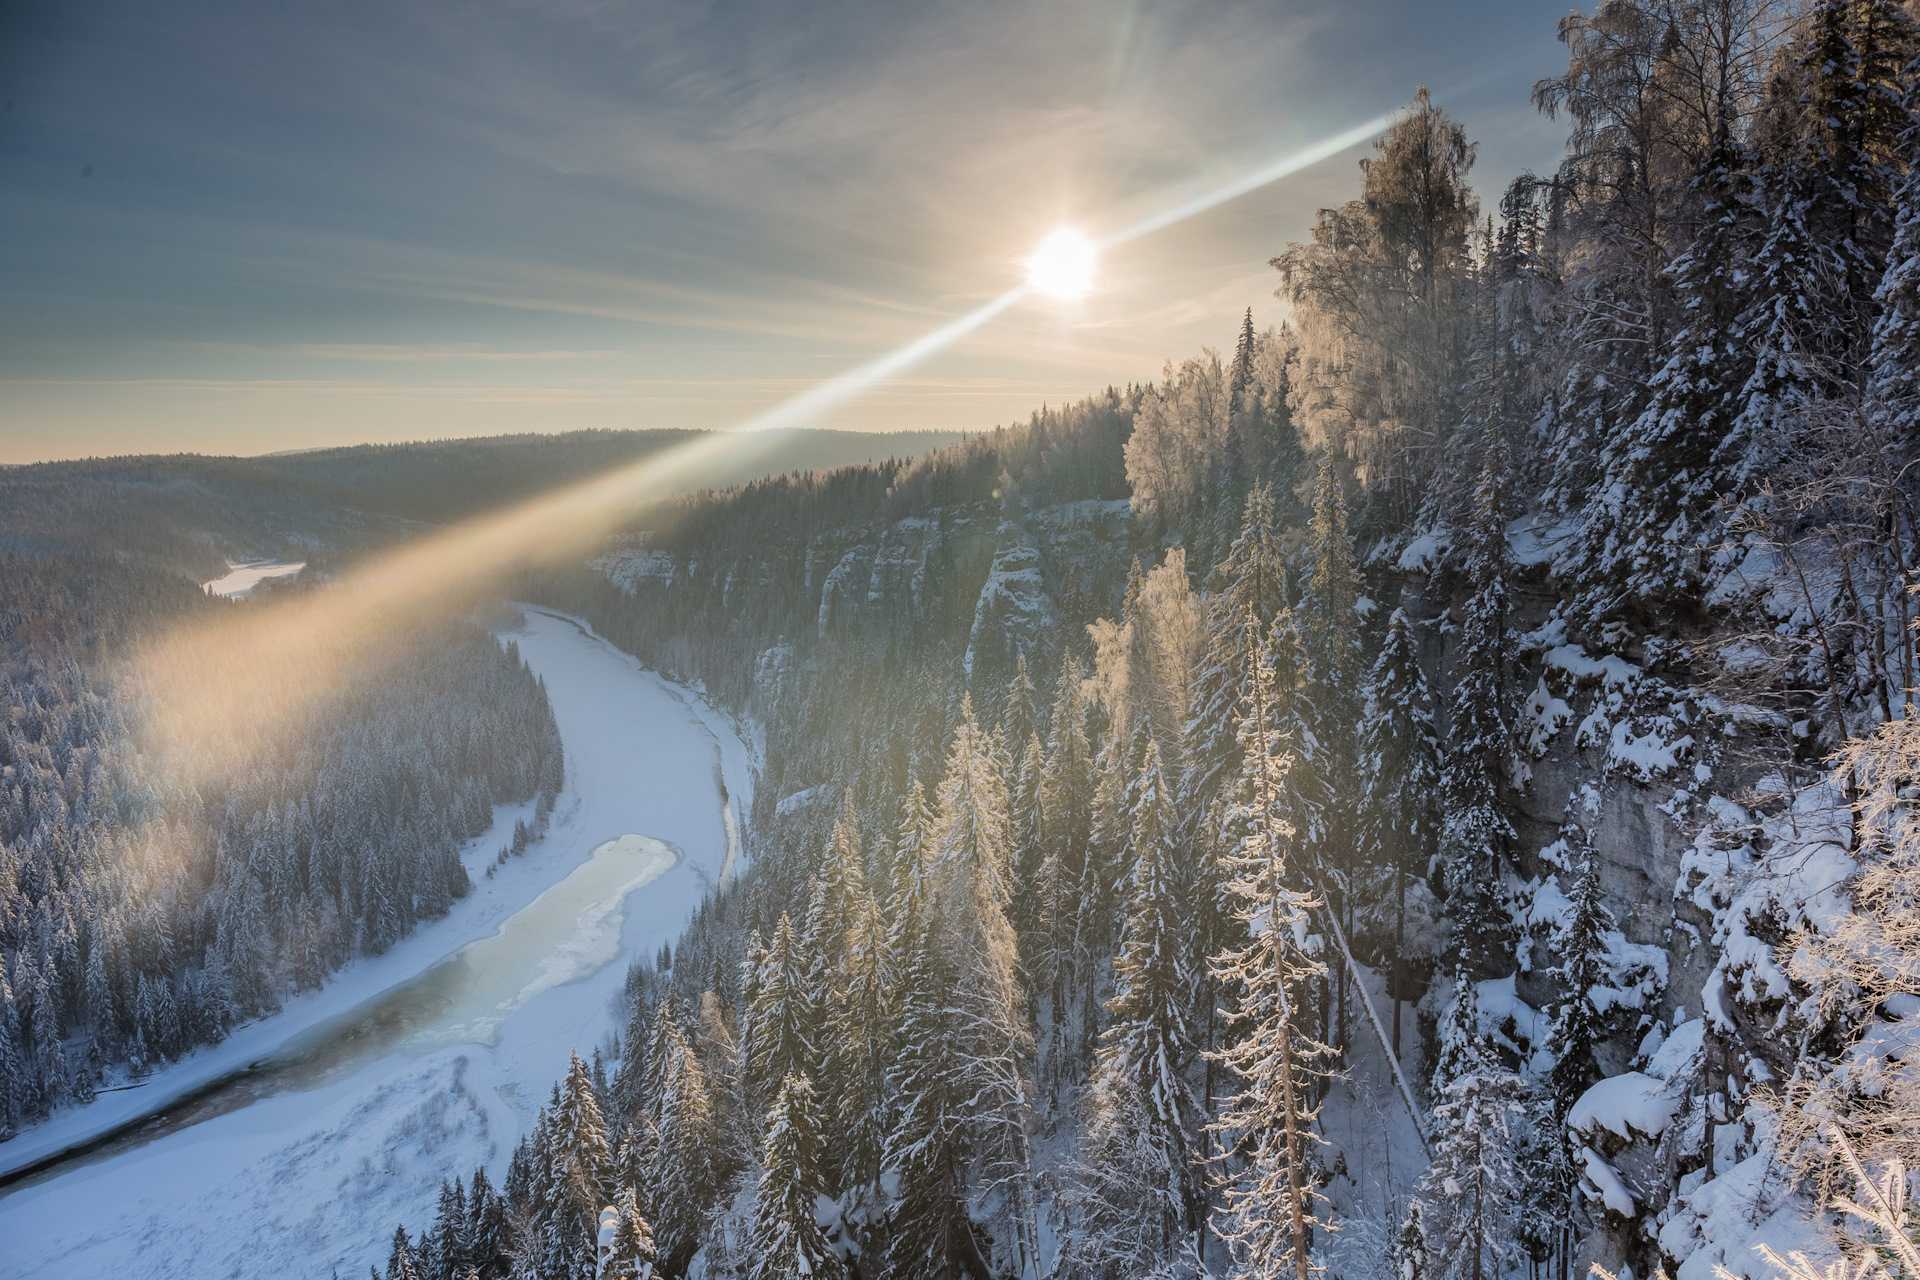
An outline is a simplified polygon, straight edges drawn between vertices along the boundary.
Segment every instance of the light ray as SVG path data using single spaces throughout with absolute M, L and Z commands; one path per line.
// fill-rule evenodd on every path
M 434 532 L 366 561 L 324 588 L 256 604 L 163 635 L 138 650 L 130 672 L 147 711 L 146 738 L 149 748 L 174 753 L 191 775 L 207 783 L 252 767 L 291 745 L 312 716 L 351 689 L 370 687 L 418 627 L 485 600 L 518 572 L 538 566 L 574 563 L 637 513 L 638 505 L 688 491 L 704 463 L 722 454 L 748 458 L 770 450 L 776 430 L 817 423 L 832 409 L 967 337 L 1033 294 L 1032 284 L 1023 282 L 924 335 L 773 406 L 728 432 L 714 432 L 509 508 Z M 1394 117 L 1381 116 L 1142 219 L 1096 242 L 1101 249 L 1137 240 L 1318 163 L 1379 133 Z M 235 725 L 246 725 L 245 741 L 236 737 Z
M 1290 176 L 1369 140 L 1389 127 L 1398 116 L 1398 111 L 1385 114 L 1329 137 L 1194 197 L 1148 215 L 1103 239 L 1100 243 L 1103 249 L 1122 245 L 1155 233 Z
M 1028 295 L 1030 287 L 1022 284 L 891 352 L 835 376 L 760 413 L 736 429 L 739 433 L 808 425 L 833 408 L 886 379 L 904 371 L 989 323 Z

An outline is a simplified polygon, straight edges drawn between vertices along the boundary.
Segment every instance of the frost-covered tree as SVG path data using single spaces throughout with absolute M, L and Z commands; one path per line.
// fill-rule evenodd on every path
M 1435 1280 L 1491 1280 L 1507 1274 L 1518 1257 L 1518 1224 L 1528 1192 L 1520 1171 L 1519 1152 L 1527 1120 L 1528 1092 L 1521 1078 L 1484 1058 L 1448 1085 L 1433 1113 L 1433 1159 L 1416 1192 L 1421 1205 L 1421 1235 L 1426 1249 L 1417 1273 Z
M 642 1189 L 662 1258 L 678 1264 L 690 1257 L 698 1242 L 708 1208 L 727 1171 L 742 1164 L 743 1153 L 726 1149 L 716 1120 L 705 1074 L 695 1053 L 675 1025 L 662 1064 L 655 1116 L 659 1144 L 649 1185 Z
M 768 1115 L 761 1173 L 755 1196 L 752 1227 L 748 1247 L 750 1280 L 792 1280 L 796 1277 L 816 1277 L 827 1280 L 842 1274 L 842 1267 L 816 1219 L 816 1202 L 823 1192 L 820 1170 L 823 1155 L 818 1113 L 811 1084 L 804 1076 L 793 1074 L 781 1082 Z
M 887 1126 L 886 1076 L 888 1037 L 893 1017 L 889 1002 L 891 982 L 885 923 L 869 891 L 859 862 L 855 859 L 841 871 L 838 965 L 830 975 L 825 995 L 825 1108 L 834 1138 L 821 1173 L 830 1186 L 872 1185 L 877 1182 Z
M 656 1258 L 656 1248 L 651 1229 L 640 1209 L 632 1186 L 623 1186 L 616 1192 L 611 1207 L 614 1216 L 612 1237 L 607 1243 L 599 1275 L 595 1280 L 640 1280 L 649 1275 Z
M 1245 941 L 1214 956 L 1212 972 L 1231 994 L 1234 1038 L 1217 1054 L 1237 1083 L 1214 1127 L 1228 1146 L 1245 1159 L 1225 1188 L 1225 1207 L 1215 1216 L 1216 1232 L 1234 1248 L 1237 1276 L 1257 1280 L 1291 1273 L 1303 1280 L 1311 1274 L 1313 1233 L 1326 1227 L 1314 1168 L 1316 1097 L 1331 1050 L 1314 1039 L 1304 997 L 1326 974 L 1307 942 L 1314 898 L 1299 887 L 1304 872 L 1288 812 L 1286 776 L 1290 763 L 1285 741 L 1275 728 L 1275 668 L 1268 655 L 1254 655 L 1240 721 L 1244 804 L 1243 835 L 1227 862 L 1234 917 L 1245 930 Z
M 1644 408 L 1603 440 L 1599 452 L 1596 500 L 1586 507 L 1581 536 L 1566 566 L 1587 585 L 1581 611 L 1595 620 L 1618 611 L 1623 601 L 1685 606 L 1698 581 L 1703 552 L 1713 540 L 1709 520 L 1723 474 L 1712 465 L 1715 453 L 1732 430 L 1740 392 L 1751 371 L 1751 356 L 1738 339 L 1744 272 L 1736 267 L 1752 252 L 1753 222 L 1749 164 L 1730 140 L 1715 153 L 1694 184 L 1701 211 L 1693 241 L 1666 272 L 1684 322 L 1670 345 L 1653 348 L 1665 359 L 1651 379 Z
M 1392 873 L 1395 904 L 1394 961 L 1397 968 L 1404 959 L 1406 898 L 1409 882 L 1427 876 L 1435 854 L 1439 823 L 1438 798 L 1441 773 L 1441 752 L 1435 728 L 1433 698 L 1419 660 L 1418 642 L 1404 609 L 1396 608 L 1388 619 L 1381 648 L 1368 677 L 1360 762 L 1367 794 L 1363 820 L 1376 860 Z M 1396 980 L 1391 987 L 1394 1002 L 1392 1036 L 1399 1045 L 1403 984 Z
M 1802 1008 L 1809 1021 L 1855 1049 L 1833 1068 L 1806 1070 L 1786 1091 L 1780 1113 L 1784 1128 L 1783 1152 L 1798 1168 L 1815 1170 L 1828 1185 L 1845 1178 L 1819 1125 L 1835 1125 L 1845 1143 L 1871 1164 L 1897 1161 L 1920 1168 L 1920 1078 L 1898 1052 L 1885 1047 L 1893 1029 L 1911 1023 L 1920 993 L 1920 805 L 1915 802 L 1914 779 L 1920 776 L 1920 721 L 1910 712 L 1847 744 L 1836 758 L 1835 786 L 1853 793 L 1860 872 L 1850 887 L 1853 910 L 1835 919 L 1830 927 L 1791 938 L 1782 953 L 1788 974 L 1808 993 Z
M 614 1159 L 602 1111 L 585 1063 L 574 1053 L 549 1118 L 549 1184 L 552 1189 L 551 1216 L 548 1222 L 550 1256 L 565 1277 L 593 1275 L 598 1214 L 607 1199 Z
M 746 1048 L 748 1099 L 769 1098 L 788 1075 L 801 1074 L 811 1079 L 818 1070 L 818 1007 L 811 955 L 801 945 L 790 917 L 782 912 L 769 943 L 750 1008 Z
M 1098 1215 L 1121 1214 L 1125 1233 L 1159 1237 L 1153 1263 L 1170 1256 L 1180 1233 L 1198 1224 L 1202 1195 L 1197 1179 L 1200 1131 L 1205 1121 L 1188 1076 L 1201 1048 L 1193 1021 L 1196 981 L 1184 932 L 1185 910 L 1180 890 L 1177 854 L 1171 834 L 1171 804 L 1156 745 L 1149 741 L 1132 797 L 1133 868 L 1124 923 L 1114 964 L 1114 992 L 1107 1003 L 1108 1022 L 1100 1041 L 1087 1108 L 1086 1163 L 1124 1162 L 1130 1176 L 1155 1189 L 1152 1197 L 1090 1208 Z M 1121 1188 L 1111 1185 L 1098 1195 L 1118 1195 Z
M 1250 612 L 1258 627 L 1253 633 L 1256 644 L 1277 613 L 1287 605 L 1286 560 L 1275 521 L 1271 489 L 1260 483 L 1248 493 L 1236 538 L 1212 573 L 1203 654 L 1195 681 L 1191 722 L 1186 734 L 1189 744 L 1188 773 L 1181 786 L 1185 804 L 1203 807 L 1211 803 L 1223 780 L 1238 772 L 1238 747 L 1234 731 L 1248 670 L 1247 621 Z
M 979 1253 L 966 1207 L 965 1167 L 967 1155 L 962 1101 L 945 1047 L 951 1029 L 948 997 L 955 976 L 943 949 L 936 943 L 930 896 L 923 889 L 910 892 L 900 905 L 894 1007 L 899 1010 L 887 1083 L 896 1110 L 883 1159 L 896 1188 L 888 1218 L 885 1272 L 896 1280 L 925 1275 L 949 1275 L 979 1269 Z
M 1500 894 L 1514 830 L 1502 804 L 1502 782 L 1511 750 L 1506 683 L 1508 560 L 1506 533 L 1507 454 L 1503 440 L 1496 434 L 1486 441 L 1465 568 L 1470 593 L 1463 607 L 1447 726 L 1449 743 L 1441 779 L 1442 818 L 1440 860 L 1456 953 L 1466 957 L 1476 972 L 1491 973 L 1508 931 Z
M 1593 1053 L 1605 1034 L 1604 1020 L 1594 997 L 1609 983 L 1612 921 L 1603 902 L 1599 883 L 1596 853 L 1586 829 L 1572 826 L 1568 832 L 1568 868 L 1572 875 L 1568 912 L 1555 931 L 1552 946 L 1556 994 L 1548 1009 L 1550 1017 L 1548 1044 L 1555 1060 L 1550 1075 L 1550 1096 L 1555 1123 L 1562 1125 L 1575 1102 L 1602 1074 Z
M 970 700 L 964 700 L 938 795 L 933 844 L 934 918 L 942 946 L 955 965 L 944 1045 L 957 1090 L 967 1101 L 964 1118 L 982 1185 L 1005 1196 L 1023 1254 L 1033 1257 L 1030 1163 L 1026 1130 L 1029 1107 L 1027 1071 L 1032 1051 L 1032 1036 L 1018 971 L 1017 943 L 1008 916 L 1011 888 L 1011 833 L 1005 780 L 988 738 L 976 724 Z

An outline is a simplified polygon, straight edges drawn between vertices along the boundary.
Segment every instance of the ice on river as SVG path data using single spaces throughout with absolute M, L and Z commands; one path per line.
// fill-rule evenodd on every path
M 242 563 L 228 562 L 229 573 L 202 584 L 203 590 L 212 595 L 233 598 L 245 598 L 263 581 L 299 573 L 305 566 L 305 562 L 259 561 Z

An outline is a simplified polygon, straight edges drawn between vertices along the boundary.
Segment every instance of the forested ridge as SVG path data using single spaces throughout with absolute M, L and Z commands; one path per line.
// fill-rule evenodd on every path
M 355 446 L 251 457 L 180 455 L 96 458 L 0 467 L 0 550 L 21 553 L 73 552 L 133 556 L 173 572 L 216 578 L 230 558 L 341 559 L 392 543 L 422 528 L 493 511 L 578 480 L 670 451 L 709 434 L 695 431 L 588 430 L 552 435 L 523 435 Z M 803 430 L 760 432 L 751 448 L 712 454 L 693 469 L 690 485 L 732 485 L 765 473 L 815 470 L 899 452 L 910 453 L 953 441 L 956 432 L 861 433 Z
M 1889 1215 L 1839 1223 L 1826 1198 L 1920 1150 L 1914 871 L 1916 499 L 1920 499 L 1920 27 L 1897 0 L 1610 0 L 1560 22 L 1568 64 L 1535 86 L 1535 103 L 1570 127 L 1563 166 L 1516 181 L 1483 211 L 1466 130 L 1424 92 L 1375 145 L 1354 195 L 1273 259 L 1291 322 L 1122 389 L 916 461 L 765 481 L 657 512 L 582 572 L 526 582 L 644 659 L 755 716 L 767 735 L 745 876 L 713 893 L 680 940 L 631 972 L 620 1034 L 574 1058 L 496 1188 L 483 1171 L 445 1185 L 436 1216 L 395 1232 L 387 1278 L 635 1276 L 1474 1277 L 1759 1267 L 1750 1246 L 1853 1250 L 1896 1270 Z
M 248 720 L 275 708 L 241 707 L 221 729 L 221 750 L 247 762 L 244 771 L 197 771 L 192 741 L 163 727 L 182 712 L 173 699 L 216 702 L 220 670 L 163 688 L 142 680 L 128 658 L 144 638 L 257 606 L 211 600 L 191 582 L 115 556 L 0 556 L 0 973 L 0 1137 L 110 1083 L 147 1073 L 314 988 L 354 955 L 378 953 L 470 891 L 459 847 L 491 826 L 495 804 L 533 800 L 541 824 L 564 776 L 561 746 L 544 689 L 515 652 L 469 621 L 453 621 L 394 636 L 378 681 L 350 690 L 269 736 Z M 255 691 L 297 688 L 321 674 L 286 663 Z

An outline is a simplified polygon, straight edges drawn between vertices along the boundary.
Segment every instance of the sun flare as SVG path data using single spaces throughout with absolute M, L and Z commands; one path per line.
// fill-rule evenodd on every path
M 1085 297 L 1091 289 L 1097 253 L 1094 243 L 1076 229 L 1063 227 L 1053 231 L 1042 240 L 1027 261 L 1027 283 L 1034 291 L 1056 299 L 1073 300 Z

